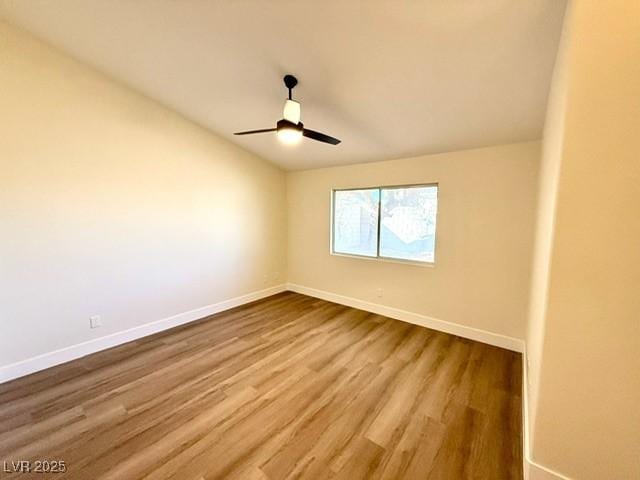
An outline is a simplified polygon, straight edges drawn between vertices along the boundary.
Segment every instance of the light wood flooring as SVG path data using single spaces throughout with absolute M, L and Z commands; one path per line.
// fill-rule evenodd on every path
M 0 474 L 3 478 L 136 479 L 336 479 L 522 479 L 521 410 L 521 358 L 519 354 L 291 292 L 287 292 L 165 332 L 0 385 Z M 65 474 L 3 473 L 3 461 L 63 460 L 68 468 Z

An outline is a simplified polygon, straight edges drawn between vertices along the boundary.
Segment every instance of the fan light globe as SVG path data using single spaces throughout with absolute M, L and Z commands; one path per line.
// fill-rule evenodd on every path
M 290 128 L 281 128 L 277 130 L 277 135 L 280 141 L 286 144 L 295 144 L 300 142 L 302 138 L 302 131 L 298 129 Z

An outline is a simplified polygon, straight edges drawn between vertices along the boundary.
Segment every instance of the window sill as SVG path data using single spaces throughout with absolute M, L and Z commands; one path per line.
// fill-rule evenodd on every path
M 422 262 L 410 260 L 396 259 L 384 257 L 373 257 L 361 255 L 348 254 L 331 252 L 330 253 L 331 256 L 348 258 L 355 259 L 361 259 L 378 262 L 398 264 L 413 266 L 424 268 L 435 268 L 436 266 L 435 262 Z

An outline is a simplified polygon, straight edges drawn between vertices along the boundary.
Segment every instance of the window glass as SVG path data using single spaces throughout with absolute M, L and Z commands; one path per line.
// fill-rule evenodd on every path
M 380 190 L 376 189 L 348 190 L 334 190 L 333 235 L 333 252 L 338 253 L 377 257 L 378 217 Z
M 435 243 L 437 200 L 437 185 L 395 188 L 381 188 L 381 197 L 380 246 L 379 253 L 380 257 L 427 262 L 433 262 L 435 254 Z

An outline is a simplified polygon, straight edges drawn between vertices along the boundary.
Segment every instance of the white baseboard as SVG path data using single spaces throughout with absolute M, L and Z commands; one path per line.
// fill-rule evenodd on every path
M 570 478 L 530 460 L 528 460 L 529 465 L 528 480 L 571 480 Z
M 517 352 L 523 352 L 523 340 L 471 327 L 458 324 L 412 312 L 366 301 L 325 291 L 290 283 L 286 285 L 288 290 L 344 305 L 378 314 L 428 328 L 455 335 Z
M 523 374 L 522 385 L 522 389 L 523 443 L 523 458 L 524 480 L 571 480 L 570 478 L 558 472 L 544 466 L 534 461 L 531 456 L 530 424 L 529 423 L 528 383 L 527 352 L 525 347 L 522 353 L 522 370 Z
M 282 284 L 199 308 L 122 331 L 50 352 L 18 362 L 0 367 L 0 383 L 2 383 L 42 370 L 100 351 L 116 346 L 184 324 L 254 301 L 285 291 L 286 287 Z

